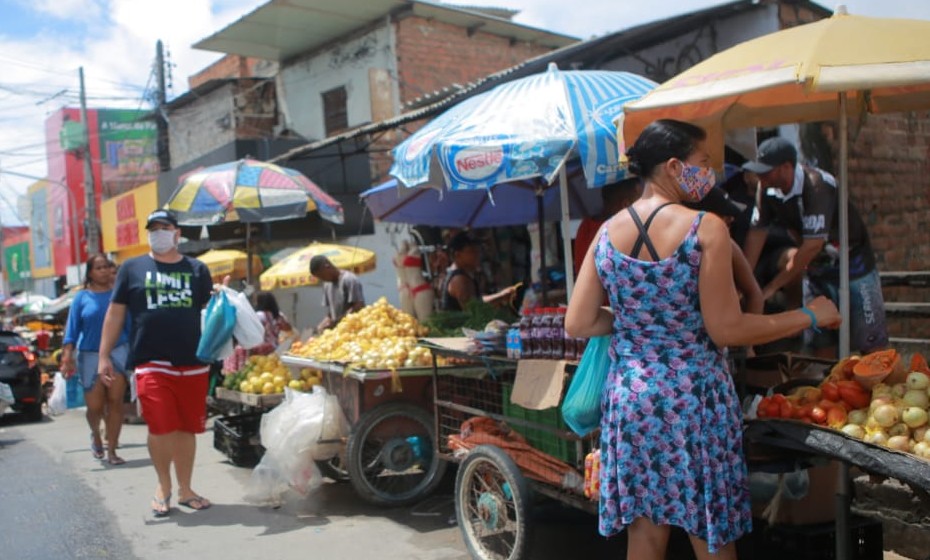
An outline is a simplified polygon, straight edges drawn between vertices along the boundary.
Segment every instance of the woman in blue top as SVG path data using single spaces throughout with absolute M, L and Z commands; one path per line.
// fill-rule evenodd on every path
M 62 373 L 69 379 L 76 371 L 85 393 L 86 417 L 91 430 L 91 449 L 95 458 L 104 459 L 104 450 L 100 430 L 101 419 L 105 419 L 105 430 L 108 448 L 107 460 L 110 465 L 119 465 L 126 462 L 116 454 L 123 418 L 123 400 L 127 386 L 126 363 L 129 347 L 128 342 L 129 326 L 128 321 L 112 354 L 114 369 L 122 375 L 115 376 L 113 382 L 106 386 L 98 380 L 97 370 L 98 354 L 104 318 L 109 305 L 115 278 L 115 265 L 105 255 L 97 254 L 87 259 L 84 287 L 74 298 L 70 310 L 63 343 L 61 366 Z

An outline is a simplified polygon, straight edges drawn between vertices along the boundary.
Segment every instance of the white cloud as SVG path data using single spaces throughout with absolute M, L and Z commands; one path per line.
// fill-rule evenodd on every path
M 63 20 L 94 21 L 100 19 L 103 12 L 103 8 L 101 0 L 16 0 L 20 5 L 31 8 L 37 12 Z

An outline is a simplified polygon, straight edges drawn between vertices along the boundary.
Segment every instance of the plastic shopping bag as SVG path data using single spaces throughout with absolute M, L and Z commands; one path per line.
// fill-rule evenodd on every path
M 224 347 L 232 338 L 236 322 L 236 308 L 230 302 L 225 290 L 218 290 L 211 298 L 203 317 L 203 326 L 201 336 L 196 353 L 197 358 L 203 362 L 210 363 L 218 360 Z
M 252 306 L 247 296 L 241 293 L 224 286 L 223 290 L 227 295 L 229 301 L 235 308 L 236 312 L 235 326 L 233 334 L 237 341 L 243 348 L 251 349 L 262 344 L 264 340 L 265 329 L 257 313 Z
M 48 403 L 49 413 L 53 415 L 62 415 L 67 409 L 67 383 L 61 372 L 56 372 L 53 383 L 53 390 L 49 398 Z
M 562 413 L 566 424 L 579 436 L 583 436 L 591 432 L 599 426 L 601 417 L 601 397 L 610 366 L 610 358 L 608 353 L 610 342 L 610 336 L 601 336 L 590 339 L 577 369 L 571 381 L 569 388 L 562 405 Z

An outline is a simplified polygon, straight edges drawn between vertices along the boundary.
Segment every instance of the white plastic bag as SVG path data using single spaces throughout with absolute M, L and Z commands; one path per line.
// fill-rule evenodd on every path
M 263 505 L 280 505 L 286 488 L 292 488 L 304 496 L 322 484 L 322 476 L 315 462 L 332 458 L 341 451 L 342 443 L 338 441 L 348 434 L 348 424 L 336 397 L 328 394 L 322 387 L 316 386 L 312 393 L 302 393 L 286 388 L 284 401 L 271 411 L 263 415 L 260 430 L 261 441 L 266 450 L 262 460 L 252 473 L 245 498 L 248 502 Z M 320 440 L 338 440 L 337 443 L 320 444 Z
M 227 293 L 227 297 L 236 309 L 236 324 L 233 333 L 233 335 L 241 346 L 248 349 L 261 345 L 264 341 L 265 329 L 258 314 L 253 308 L 246 294 L 225 287 L 223 288 Z
M 56 372 L 53 383 L 53 390 L 48 402 L 48 407 L 50 415 L 62 415 L 67 409 L 67 402 L 66 381 L 61 372 Z

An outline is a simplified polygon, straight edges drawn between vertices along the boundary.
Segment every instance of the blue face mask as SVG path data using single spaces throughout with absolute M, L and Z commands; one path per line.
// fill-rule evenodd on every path
M 685 193 L 688 199 L 693 202 L 697 202 L 706 197 L 709 192 L 713 189 L 716 183 L 716 174 L 712 168 L 685 164 L 681 175 L 678 179 L 680 187 Z

